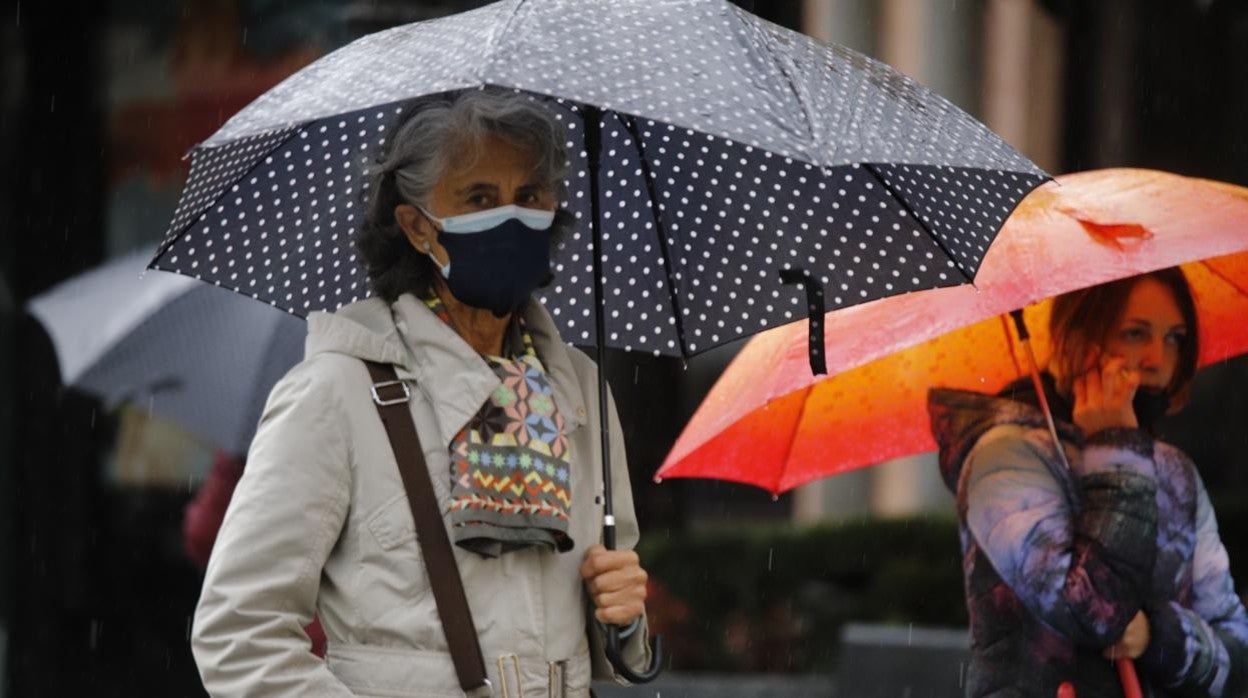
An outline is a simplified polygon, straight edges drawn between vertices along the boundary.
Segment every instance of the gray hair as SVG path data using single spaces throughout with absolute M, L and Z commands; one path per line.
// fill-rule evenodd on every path
M 564 128 L 547 109 L 534 99 L 512 90 L 488 87 L 418 102 L 400 115 L 390 137 L 369 173 L 369 194 L 364 221 L 355 236 L 355 244 L 364 261 L 373 292 L 391 303 L 404 292 L 425 293 L 438 273 L 431 259 L 413 249 L 394 217 L 394 207 L 404 203 L 427 206 L 429 197 L 440 178 L 453 168 L 471 166 L 482 156 L 487 137 L 496 137 L 534 154 L 534 171 L 542 182 L 549 183 L 558 202 L 567 197 L 565 180 L 568 164 Z M 552 248 L 576 220 L 565 208 L 557 211 L 551 237 Z

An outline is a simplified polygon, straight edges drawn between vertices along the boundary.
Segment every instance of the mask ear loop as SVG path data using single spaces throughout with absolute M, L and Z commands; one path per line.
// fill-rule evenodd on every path
M 422 246 L 423 253 L 430 259 L 439 270 L 444 279 L 448 278 L 451 270 L 451 263 L 448 254 L 448 259 L 446 263 L 442 264 L 433 253 L 430 241 L 425 241 Z M 416 204 L 412 204 L 440 233 L 443 230 L 440 219 L 436 218 L 422 206 Z

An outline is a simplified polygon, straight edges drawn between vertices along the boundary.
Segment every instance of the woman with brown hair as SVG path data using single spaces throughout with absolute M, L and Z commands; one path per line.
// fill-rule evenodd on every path
M 957 500 L 972 640 L 967 696 L 1054 696 L 1062 682 L 1071 682 L 1079 696 L 1122 695 L 1113 659 L 1134 658 L 1146 696 L 1243 696 L 1248 688 L 1248 615 L 1237 596 L 1211 505 L 1194 464 L 1182 451 L 1156 438 L 1156 419 L 1181 408 L 1198 361 L 1198 332 L 1195 302 L 1180 270 L 1172 268 L 1067 294 L 1055 300 L 1050 325 L 1054 353 L 1041 381 L 1064 453 L 1058 453 L 1030 377 L 1011 384 L 997 396 L 954 390 L 932 390 L 929 404 L 944 478 Z

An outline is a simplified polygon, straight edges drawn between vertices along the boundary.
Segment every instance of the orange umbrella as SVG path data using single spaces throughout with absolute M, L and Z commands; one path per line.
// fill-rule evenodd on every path
M 778 493 L 818 478 L 936 448 L 926 414 L 926 394 L 932 385 L 995 391 L 1025 373 L 1027 364 L 1005 313 L 1068 291 L 1180 264 L 1193 287 L 1200 315 L 1201 366 L 1248 351 L 1248 188 L 1150 170 L 1112 169 L 1065 175 L 1031 193 L 1008 220 L 986 256 L 974 285 L 934 289 L 834 311 L 825 316 L 828 376 L 811 376 L 808 358 L 809 335 L 805 324 L 792 324 L 755 336 L 728 367 L 691 420 L 655 477 L 704 477 L 747 483 Z M 1027 324 L 1045 359 L 1048 302 L 1025 309 Z

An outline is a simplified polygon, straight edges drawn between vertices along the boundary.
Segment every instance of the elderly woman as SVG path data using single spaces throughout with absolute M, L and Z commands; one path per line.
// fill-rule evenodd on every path
M 550 277 L 550 250 L 572 217 L 559 208 L 566 164 L 563 129 L 539 103 L 513 93 L 481 89 L 421 106 L 401 119 L 376 169 L 368 214 L 356 241 L 376 296 L 309 319 L 306 359 L 274 387 L 210 561 L 193 628 L 193 649 L 207 689 L 212 695 L 463 696 L 430 584 L 431 575 L 460 575 L 495 696 L 587 696 L 592 677 L 618 679 L 602 654 L 604 623 L 624 626 L 624 660 L 641 670 L 649 660 L 644 604 L 646 575 L 631 549 L 638 535 L 626 467 L 614 471 L 620 551 L 599 546 L 602 480 L 595 366 L 562 342 L 547 312 L 529 295 Z M 446 530 L 454 544 L 455 569 L 430 569 L 421 552 L 396 458 L 370 391 L 374 385 L 364 361 L 392 365 L 411 393 L 408 404 Z M 303 628 L 318 614 L 329 642 L 324 663 L 311 654 Z M 620 428 L 612 407 L 610 427 L 613 462 L 626 462 Z

